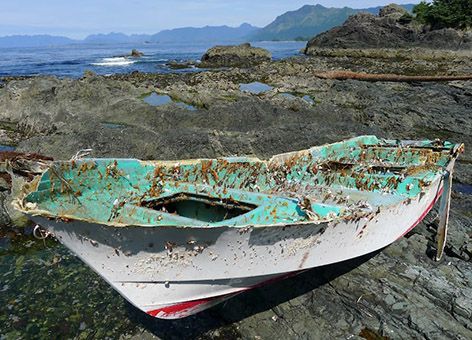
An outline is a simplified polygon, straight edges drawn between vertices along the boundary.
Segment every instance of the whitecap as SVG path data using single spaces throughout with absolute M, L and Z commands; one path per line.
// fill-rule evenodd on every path
M 92 65 L 97 66 L 125 66 L 130 65 L 136 62 L 135 60 L 131 60 L 127 58 L 123 57 L 113 57 L 111 58 L 103 58 L 100 62 L 92 63 Z

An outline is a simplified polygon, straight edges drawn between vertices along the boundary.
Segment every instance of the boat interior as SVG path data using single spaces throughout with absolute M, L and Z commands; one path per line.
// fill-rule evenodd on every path
M 391 205 L 416 196 L 428 187 L 445 169 L 460 145 L 437 141 L 404 141 L 379 139 L 374 136 L 362 136 L 341 142 L 275 156 L 268 160 L 246 157 L 232 157 L 175 161 L 141 161 L 133 159 L 85 159 L 54 163 L 41 177 L 36 187 L 24 199 L 23 205 L 36 214 L 54 218 L 81 220 L 103 224 L 116 225 L 209 227 L 230 226 L 234 227 L 304 223 L 318 223 L 374 211 L 380 206 Z

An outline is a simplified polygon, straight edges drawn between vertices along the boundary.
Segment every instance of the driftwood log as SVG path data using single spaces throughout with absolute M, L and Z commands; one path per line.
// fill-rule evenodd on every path
M 315 77 L 326 79 L 346 80 L 351 79 L 356 80 L 376 82 L 379 81 L 402 82 L 436 82 L 443 81 L 466 80 L 472 80 L 472 74 L 462 75 L 452 75 L 430 76 L 403 75 L 391 74 L 372 74 L 360 72 L 344 71 L 327 71 L 323 72 L 315 73 Z

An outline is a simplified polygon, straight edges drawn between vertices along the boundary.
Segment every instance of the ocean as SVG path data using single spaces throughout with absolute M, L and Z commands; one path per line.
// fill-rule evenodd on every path
M 160 43 L 138 44 L 79 44 L 60 46 L 21 48 L 0 48 L 0 76 L 54 75 L 60 77 L 71 77 L 76 78 L 81 77 L 87 69 L 101 75 L 120 73 L 126 73 L 137 71 L 149 73 L 183 72 L 196 71 L 191 69 L 172 70 L 165 64 L 171 61 L 199 60 L 207 49 L 217 44 L 202 42 L 200 43 Z M 289 42 L 256 42 L 251 45 L 268 49 L 276 60 L 299 54 L 301 49 L 305 46 L 305 42 L 287 41 Z M 138 58 L 127 57 L 134 48 L 144 53 L 144 57 Z

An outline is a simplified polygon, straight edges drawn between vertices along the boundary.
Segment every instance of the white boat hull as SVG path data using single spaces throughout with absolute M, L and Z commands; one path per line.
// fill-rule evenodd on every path
M 171 319 L 184 317 L 200 311 L 244 291 L 307 269 L 338 262 L 364 255 L 385 247 L 405 234 L 420 222 L 432 207 L 440 195 L 443 185 L 439 175 L 415 200 L 398 200 L 390 205 L 379 204 L 379 209 L 362 218 L 325 223 L 310 223 L 241 228 L 227 227 L 178 228 L 174 227 L 116 227 L 75 221 L 69 222 L 56 221 L 37 216 L 32 217 L 35 222 L 51 232 L 67 247 L 98 273 L 132 304 L 149 314 L 160 318 Z

